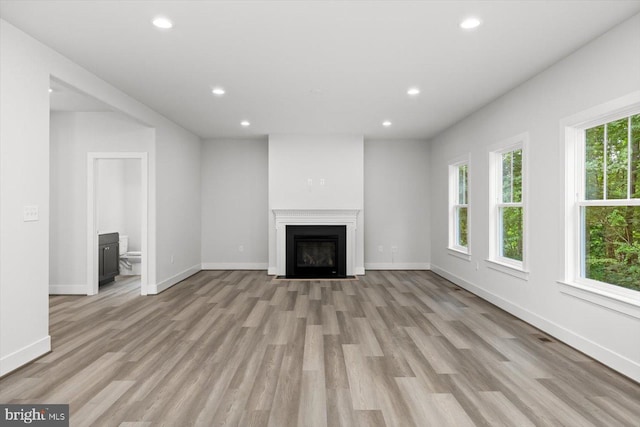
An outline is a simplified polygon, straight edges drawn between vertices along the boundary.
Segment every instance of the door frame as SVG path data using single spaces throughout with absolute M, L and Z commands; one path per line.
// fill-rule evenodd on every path
M 148 260 L 149 248 L 149 228 L 148 219 L 149 205 L 148 152 L 88 152 L 87 157 L 87 283 L 87 295 L 94 295 L 98 293 L 99 282 L 98 271 L 99 263 L 97 217 L 97 186 L 98 182 L 97 173 L 97 161 L 103 159 L 139 159 L 141 163 L 141 248 L 142 255 L 141 264 L 141 295 L 148 295 L 149 264 Z

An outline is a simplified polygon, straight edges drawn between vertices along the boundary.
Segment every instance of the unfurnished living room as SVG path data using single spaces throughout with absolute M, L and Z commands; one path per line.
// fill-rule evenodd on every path
M 0 425 L 113 426 L 639 426 L 640 409 L 640 1 L 308 1 L 0 0 Z

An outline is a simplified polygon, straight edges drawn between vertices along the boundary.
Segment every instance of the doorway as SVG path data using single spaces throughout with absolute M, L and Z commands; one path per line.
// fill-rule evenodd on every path
M 135 159 L 139 161 L 140 184 L 140 192 L 139 196 L 140 204 L 140 234 L 141 258 L 140 267 L 141 295 L 148 295 L 148 206 L 149 197 L 148 184 L 148 155 L 144 152 L 88 152 L 87 157 L 87 257 L 88 262 L 87 269 L 87 295 L 94 295 L 98 293 L 99 285 L 99 236 L 101 232 L 98 221 L 99 209 L 98 203 L 99 197 L 99 160 Z

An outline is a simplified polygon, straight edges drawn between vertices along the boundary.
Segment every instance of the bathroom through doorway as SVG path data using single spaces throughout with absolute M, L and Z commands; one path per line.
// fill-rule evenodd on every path
M 140 295 L 147 295 L 148 289 L 148 157 L 146 152 L 108 152 L 104 153 L 88 152 L 87 209 L 87 257 L 88 261 L 87 272 L 87 295 L 98 294 L 100 284 L 111 282 L 118 275 L 140 275 Z

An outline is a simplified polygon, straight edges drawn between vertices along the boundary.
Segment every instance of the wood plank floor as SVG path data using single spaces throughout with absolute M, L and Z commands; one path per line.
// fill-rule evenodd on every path
M 203 271 L 157 296 L 139 297 L 139 283 L 132 281 L 106 286 L 97 297 L 50 296 L 53 352 L 0 380 L 0 403 L 69 403 L 72 426 L 369 426 L 639 426 L 640 414 L 640 386 L 431 272 L 370 272 L 356 281 L 285 281 L 272 279 L 265 272 L 227 271 Z

